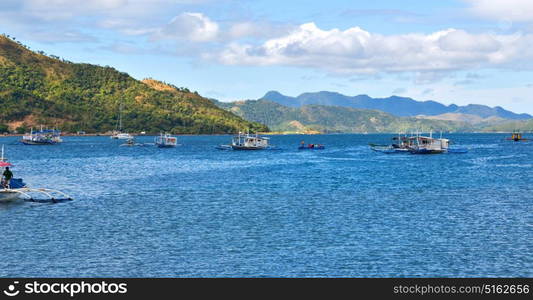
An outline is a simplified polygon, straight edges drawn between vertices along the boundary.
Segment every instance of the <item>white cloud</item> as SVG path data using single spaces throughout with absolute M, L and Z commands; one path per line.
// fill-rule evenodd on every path
M 212 21 L 207 17 L 200 13 L 194 13 L 186 12 L 175 17 L 161 30 L 161 34 L 167 37 L 170 37 L 189 40 L 195 42 L 206 42 L 215 40 L 218 36 L 219 30 L 219 25 L 215 22 Z
M 462 0 L 470 4 L 470 11 L 476 15 L 489 19 L 500 20 L 507 20 L 519 22 L 533 22 L 533 1 L 529 0 Z
M 233 43 L 229 44 L 224 51 L 214 54 L 205 54 L 206 58 L 216 59 L 222 63 L 232 65 L 282 65 L 306 67 L 321 69 L 336 73 L 422 72 L 433 72 L 488 67 L 515 67 L 526 68 L 533 67 L 527 61 L 533 58 L 533 35 L 518 34 L 510 35 L 472 34 L 462 30 L 449 29 L 429 34 L 418 34 L 384 35 L 371 33 L 358 27 L 349 28 L 343 31 L 338 29 L 322 30 L 313 23 L 306 23 L 283 37 L 268 40 L 260 45 Z

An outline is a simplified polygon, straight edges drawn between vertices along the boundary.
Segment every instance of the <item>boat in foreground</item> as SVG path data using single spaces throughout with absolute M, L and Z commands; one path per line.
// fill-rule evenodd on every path
M 26 185 L 22 178 L 12 178 L 8 181 L 2 180 L 0 188 L 0 203 L 6 203 L 20 201 L 40 202 L 44 203 L 49 202 L 53 202 L 53 203 L 73 200 L 70 196 L 60 191 L 46 188 L 31 188 Z M 2 149 L 2 158 L 0 158 L 0 168 L 4 171 L 6 167 L 12 167 L 12 164 L 5 161 L 3 154 L 3 146 Z

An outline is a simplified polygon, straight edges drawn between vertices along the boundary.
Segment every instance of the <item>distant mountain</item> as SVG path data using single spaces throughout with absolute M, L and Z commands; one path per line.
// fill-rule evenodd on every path
M 286 96 L 276 91 L 269 91 L 260 99 L 269 100 L 290 107 L 299 107 L 310 104 L 351 107 L 353 108 L 378 110 L 392 114 L 396 116 L 415 116 L 422 115 L 431 116 L 440 115 L 448 113 L 457 113 L 475 115 L 484 118 L 495 117 L 514 120 L 524 120 L 533 118 L 528 114 L 517 114 L 499 107 L 492 108 L 487 106 L 473 104 L 465 106 L 458 106 L 453 104 L 447 106 L 435 101 L 417 101 L 411 98 L 393 96 L 386 98 L 372 98 L 366 95 L 348 96 L 339 93 L 323 91 L 314 93 L 305 93 L 295 97 Z
M 338 106 L 312 105 L 306 105 L 299 107 L 290 107 L 266 100 L 248 100 L 228 103 L 213 101 L 220 107 L 242 117 L 247 120 L 261 123 L 267 125 L 272 131 L 304 132 L 311 132 L 315 131 L 324 132 L 363 133 L 394 132 L 404 132 L 417 130 L 426 131 L 473 131 L 475 127 L 465 122 L 458 122 L 438 120 L 430 120 L 412 117 L 398 117 L 381 111 L 360 109 Z
M 130 131 L 145 131 L 155 133 L 162 131 L 169 131 L 175 133 L 224 133 L 237 132 L 246 128 L 263 131 L 268 130 L 264 125 L 247 121 L 214 105 L 211 101 L 185 88 L 180 88 L 153 80 L 140 81 L 110 67 L 74 63 L 33 51 L 6 36 L 0 36 L 0 131 L 17 129 L 22 132 L 41 124 L 72 132 L 83 130 L 87 132 L 105 132 L 115 128 L 120 104 L 124 105 L 123 117 L 124 129 Z
M 489 124 L 483 127 L 483 131 L 490 132 L 511 132 L 517 130 L 521 132 L 528 132 L 533 133 L 533 119 L 528 120 L 518 120 L 512 121 L 500 122 L 496 124 Z M 530 138 L 532 137 L 527 137 Z

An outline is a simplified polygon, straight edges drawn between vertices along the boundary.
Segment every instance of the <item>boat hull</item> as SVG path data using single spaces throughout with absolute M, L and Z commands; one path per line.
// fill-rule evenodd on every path
M 405 153 L 409 153 L 409 149 L 403 148 L 395 148 L 390 146 L 388 147 L 374 146 L 370 148 L 373 150 L 373 151 L 388 154 L 394 154 Z
M 20 193 L 2 190 L 0 190 L 0 203 L 3 203 L 16 201 L 21 199 L 21 195 Z
M 54 145 L 58 144 L 58 142 L 50 141 L 36 141 L 22 140 L 21 142 L 26 145 Z
M 298 150 L 323 150 L 326 148 L 323 146 L 319 147 L 298 147 Z
M 264 150 L 268 148 L 266 147 L 258 147 L 242 146 L 233 145 L 231 146 L 233 150 Z
M 415 154 L 441 154 L 447 151 L 443 149 L 426 149 L 420 148 L 422 149 L 412 149 L 411 148 L 410 153 Z
M 155 145 L 159 148 L 173 148 L 177 146 L 174 144 L 157 144 Z

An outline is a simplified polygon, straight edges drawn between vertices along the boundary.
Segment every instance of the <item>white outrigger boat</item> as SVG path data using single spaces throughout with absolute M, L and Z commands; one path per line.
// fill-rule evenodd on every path
M 246 134 L 239 132 L 239 134 L 233 137 L 231 145 L 219 145 L 216 149 L 225 150 L 258 150 L 273 149 L 269 144 L 270 139 L 267 137 L 262 137 L 257 134 L 252 134 L 248 133 Z
M 69 195 L 60 191 L 46 188 L 30 188 L 24 183 L 22 178 L 11 178 L 8 183 L 3 180 L 0 186 L 0 203 L 6 203 L 18 201 L 23 201 L 47 203 L 54 203 L 73 200 Z M 2 145 L 2 156 L 0 159 L 0 167 L 2 171 L 7 167 L 11 167 L 13 164 L 6 162 L 4 155 L 4 148 Z
M 39 131 L 35 131 L 31 127 L 30 133 L 23 136 L 21 142 L 26 145 L 54 145 L 58 144 L 62 142 L 61 135 L 61 131 L 54 129 L 43 129 L 43 125 Z
M 177 145 L 177 138 L 172 136 L 167 133 L 165 134 L 161 133 L 160 136 L 156 137 L 154 143 L 155 141 L 155 145 L 160 148 L 169 148 L 176 147 Z
M 424 136 L 417 132 L 416 135 L 406 136 L 408 135 L 403 136 L 399 135 L 392 139 L 398 141 L 390 146 L 370 144 L 372 150 L 383 153 L 389 154 L 400 153 L 423 154 L 457 153 L 467 153 L 469 150 L 462 148 L 449 148 L 450 140 L 448 139 L 442 138 L 442 132 L 440 138 L 434 138 L 431 131 L 429 136 Z

